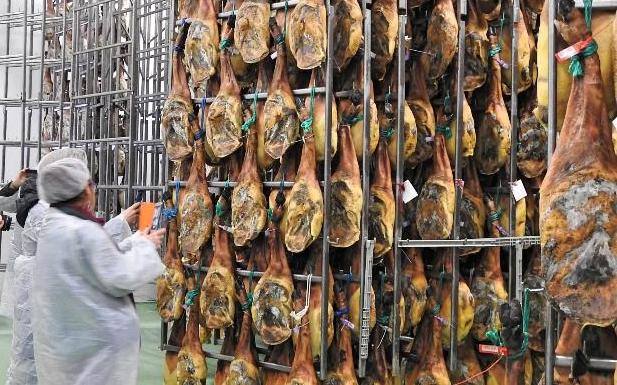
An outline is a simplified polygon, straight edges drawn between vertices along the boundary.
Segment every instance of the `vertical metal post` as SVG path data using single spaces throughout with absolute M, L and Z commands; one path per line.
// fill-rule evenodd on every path
M 140 35 L 138 31 L 139 23 L 138 15 L 139 5 L 142 0 L 134 0 L 132 8 L 132 19 L 131 27 L 132 43 L 130 46 L 131 52 L 130 59 L 130 75 L 131 83 L 129 95 L 129 104 L 128 109 L 130 113 L 130 118 L 128 130 L 128 152 L 125 163 L 125 180 L 128 187 L 126 201 L 127 206 L 133 203 L 134 198 L 133 189 L 133 184 L 135 169 L 135 164 L 134 141 L 136 129 L 138 121 L 138 114 L 136 106 L 136 99 L 135 94 L 139 88 L 138 48 L 138 43 Z
M 27 32 L 28 28 L 27 26 L 28 22 L 28 1 L 23 1 L 23 35 L 22 77 L 21 104 L 21 127 L 20 150 L 20 168 L 23 169 L 25 160 L 24 157 L 25 142 L 26 122 L 26 94 L 27 80 L 26 76 L 27 64 L 27 48 L 28 36 Z
M 39 103 L 38 102 L 39 110 L 38 129 L 37 150 L 37 160 L 41 158 L 42 147 L 42 143 L 43 113 L 43 106 L 42 102 L 43 98 L 43 90 L 45 67 L 45 53 L 46 31 L 46 19 L 47 13 L 45 3 L 42 9 L 41 37 L 40 56 L 40 79 L 39 97 L 38 95 Z
M 511 134 L 510 161 L 509 168 L 510 188 L 517 178 L 517 164 L 516 159 L 517 155 L 518 131 L 518 85 L 519 81 L 518 70 L 518 32 L 517 28 L 519 23 L 520 0 L 513 0 L 512 7 L 511 62 L 511 97 L 510 112 Z M 509 273 L 509 288 L 510 298 L 517 293 L 517 272 L 516 268 L 517 264 L 514 246 L 508 247 Z M 509 234 L 515 237 L 516 223 L 516 202 L 511 192 L 509 195 Z
M 556 16 L 556 4 L 555 0 L 550 0 L 547 2 L 548 10 L 548 21 L 547 25 L 548 31 L 548 120 L 548 138 L 547 163 L 550 164 L 555 146 L 556 138 L 556 89 L 557 81 L 555 56 L 556 50 L 556 39 L 554 23 Z M 555 333 L 554 328 L 556 316 L 556 312 L 550 302 L 551 301 L 547 301 L 546 313 L 545 338 L 545 383 L 548 385 L 553 385 L 555 354 L 554 350 L 555 344 Z
M 365 296 L 364 294 L 367 290 L 367 283 L 364 278 L 371 273 L 366 265 L 369 221 L 368 222 L 370 193 L 370 156 L 368 139 L 370 136 L 370 128 L 371 115 L 370 104 L 371 34 L 371 0 L 363 0 L 364 22 L 363 82 L 363 111 L 364 115 L 363 124 L 363 139 L 362 179 L 363 199 L 361 233 L 361 276 L 360 289 L 361 291 L 359 309 L 361 309 L 361 324 L 364 318 Z M 368 336 L 362 336 L 364 330 L 360 324 L 360 342 L 358 366 L 358 371 L 361 378 L 365 376 L 366 368 L 366 360 L 369 352 L 362 348 L 363 342 L 368 343 Z
M 66 88 L 66 55 L 67 33 L 67 0 L 63 0 L 64 7 L 62 24 L 63 34 L 64 43 L 62 44 L 61 73 L 61 78 L 60 83 L 61 88 L 60 103 L 60 115 L 58 135 L 59 135 L 59 147 L 61 148 L 63 145 L 64 121 L 65 98 Z M 72 32 L 73 34 L 77 31 L 73 30 Z M 74 56 L 72 59 L 74 60 Z
M 463 119 L 464 85 L 465 53 L 465 31 L 467 12 L 467 0 L 459 0 L 458 7 L 458 21 L 459 25 L 458 38 L 457 66 L 456 123 L 457 131 L 455 153 L 455 159 L 454 176 L 456 182 L 462 179 L 462 138 L 464 127 Z M 458 342 L 457 328 L 458 322 L 458 302 L 459 280 L 459 267 L 458 248 L 452 247 L 452 275 L 451 298 L 450 331 L 449 368 L 451 372 L 457 370 L 458 354 L 457 348 Z M 455 185 L 455 205 L 452 238 L 456 240 L 460 238 L 460 205 L 462 198 L 462 186 Z
M 405 86 L 405 28 L 407 20 L 407 5 L 406 0 L 400 0 L 398 6 L 398 33 L 397 54 L 396 58 L 397 62 L 397 125 L 396 138 L 397 144 L 396 157 L 395 194 L 396 198 L 395 205 L 395 217 L 394 256 L 394 282 L 393 286 L 394 298 L 392 312 L 392 373 L 393 377 L 399 377 L 401 372 L 400 367 L 400 325 L 399 304 L 401 293 L 401 285 L 400 281 L 401 267 L 401 252 L 398 241 L 402 238 L 402 234 L 404 205 L 402 199 L 402 187 L 405 167 L 403 154 L 405 137 L 404 138 Z
M 7 105 L 4 105 L 3 108 L 4 115 L 2 133 L 2 139 L 6 141 L 7 137 L 8 111 Z M 6 27 L 5 48 L 5 56 L 9 56 L 10 48 L 11 24 L 7 23 Z M 2 166 L 1 171 L 0 180 L 4 181 L 6 172 L 6 146 L 2 146 Z M 8 85 L 9 67 L 7 66 L 5 67 L 4 80 L 3 82 L 4 86 L 3 98 L 6 99 L 8 98 Z M 9 14 L 11 11 L 12 0 L 7 0 L 6 2 L 7 6 L 6 9 Z
M 330 246 L 329 233 L 331 206 L 331 187 L 330 183 L 331 173 L 331 153 L 332 115 L 333 92 L 332 91 L 333 72 L 332 59 L 332 49 L 334 45 L 334 8 L 327 0 L 327 53 L 326 58 L 325 101 L 326 105 L 325 118 L 326 129 L 325 136 L 324 169 L 324 212 L 322 258 L 321 285 L 321 324 L 320 337 L 321 341 L 320 362 L 320 377 L 322 381 L 326 379 L 328 366 L 327 361 L 328 346 L 327 325 L 329 321 L 328 315 L 329 293 L 329 271 L 330 267 L 329 262 Z

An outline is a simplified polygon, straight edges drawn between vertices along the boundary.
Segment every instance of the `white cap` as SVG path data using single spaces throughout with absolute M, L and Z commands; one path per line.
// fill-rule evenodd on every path
M 51 204 L 57 203 L 69 200 L 74 198 L 81 194 L 87 186 L 90 179 L 90 173 L 85 163 L 80 160 L 73 158 L 67 158 L 52 162 L 39 171 L 38 181 L 39 189 L 39 195 L 47 202 Z M 40 189 L 41 185 L 45 189 Z
M 85 151 L 81 149 L 65 147 L 53 151 L 47 154 L 41 158 L 38 164 L 38 170 L 39 174 L 49 165 L 53 163 L 62 159 L 76 159 L 82 161 L 87 168 L 87 155 Z M 37 183 L 38 197 L 45 200 L 44 195 L 45 197 L 44 187 L 39 179 Z

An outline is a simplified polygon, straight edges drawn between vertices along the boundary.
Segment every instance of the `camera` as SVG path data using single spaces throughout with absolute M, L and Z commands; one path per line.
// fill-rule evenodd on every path
M 3 225 L 0 231 L 8 231 L 11 229 L 12 221 L 13 218 L 11 216 L 4 214 L 0 214 L 0 217 L 1 215 L 3 221 Z

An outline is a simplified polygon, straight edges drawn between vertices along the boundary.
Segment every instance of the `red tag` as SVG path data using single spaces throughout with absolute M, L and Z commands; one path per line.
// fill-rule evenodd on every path
M 485 345 L 481 344 L 477 347 L 479 347 L 479 352 L 483 354 L 502 355 L 507 355 L 508 351 L 506 347 L 502 347 L 493 345 Z
M 578 54 L 588 46 L 592 42 L 593 38 L 591 36 L 586 39 L 578 42 L 562 50 L 554 55 L 559 63 L 565 62 L 574 56 Z

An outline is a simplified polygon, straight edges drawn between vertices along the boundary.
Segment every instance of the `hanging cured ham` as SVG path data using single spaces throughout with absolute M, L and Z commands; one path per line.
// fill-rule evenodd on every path
M 442 325 L 439 319 L 428 313 L 424 317 L 419 327 L 420 329 L 414 342 L 414 346 L 413 351 L 420 361 L 412 365 L 408 365 L 411 368 L 405 376 L 405 383 L 409 385 L 421 385 L 425 384 L 446 385 L 451 385 L 443 355 L 441 342 L 442 338 Z
M 547 131 L 533 113 L 533 109 L 537 103 L 534 103 L 536 93 L 534 88 L 533 96 L 529 98 L 526 106 L 523 107 L 520 118 L 518 138 L 519 144 L 517 154 L 517 166 L 519 171 L 527 178 L 536 178 L 543 174 L 546 169 L 547 162 L 548 136 Z
M 486 385 L 507 385 L 511 384 L 532 385 L 533 368 L 529 353 L 527 353 L 522 364 L 520 361 L 510 361 L 508 367 L 502 362 L 500 362 L 489 370 L 486 376 Z M 555 385 L 563 385 L 556 382 L 554 382 Z M 568 382 L 562 384 L 565 385 L 570 383 Z
M 359 54 L 352 66 L 357 69 L 354 86 L 354 91 L 349 99 L 341 98 L 339 101 L 338 111 L 340 118 L 340 123 L 350 125 L 353 142 L 358 160 L 361 160 L 363 156 L 363 143 L 364 139 L 363 120 L 366 116 L 363 105 L 362 90 L 357 90 L 355 85 L 363 85 L 363 65 Z M 373 83 L 369 79 L 369 103 L 370 109 L 369 113 L 370 121 L 369 154 L 373 154 L 377 146 L 379 139 L 379 124 L 377 108 L 374 99 Z
M 530 87 L 536 78 L 536 72 L 534 60 L 536 48 L 534 38 L 530 30 L 527 25 L 528 23 L 521 9 L 520 8 L 518 17 L 519 21 L 516 25 L 518 41 L 517 47 L 518 51 L 517 61 L 518 81 L 518 92 L 522 92 Z M 512 63 L 512 42 L 511 27 L 507 26 L 501 29 L 501 58 L 507 63 Z M 504 92 L 509 95 L 511 94 L 512 77 L 512 69 L 509 65 L 508 68 L 501 67 L 501 74 Z M 512 21 L 512 6 L 510 1 L 503 0 L 505 5 L 502 12 L 506 20 Z
M 391 249 L 394 238 L 395 205 L 390 164 L 387 152 L 386 144 L 383 138 L 379 143 L 375 156 L 374 167 L 374 174 L 370 190 L 369 221 L 369 238 L 375 239 L 374 252 L 374 258 L 382 256 Z
M 245 63 L 257 63 L 266 57 L 269 53 L 270 35 L 269 30 L 270 8 L 270 4 L 268 0 L 244 0 L 237 11 L 234 35 L 234 41 Z
M 419 62 L 414 60 L 411 66 L 410 73 L 411 79 L 408 103 L 415 119 L 417 130 L 417 141 L 415 151 L 408 160 L 409 164 L 414 167 L 432 157 L 434 151 L 432 143 L 436 128 L 434 111 L 430 101 L 427 88 L 424 68 Z
M 529 348 L 535 351 L 544 351 L 545 344 L 544 340 L 545 324 L 545 318 L 547 302 L 546 298 L 542 292 L 531 292 L 529 295 L 529 307 L 530 311 L 528 331 L 529 333 Z M 524 275 L 524 286 L 534 289 L 544 287 L 544 282 L 542 277 L 540 247 L 535 246 L 532 252 L 527 270 Z
M 340 287 L 335 287 L 336 295 L 335 293 L 337 312 L 341 313 L 339 320 L 336 324 L 337 330 L 335 347 L 330 351 L 334 350 L 333 359 L 335 364 L 330 366 L 327 376 L 324 382 L 325 385 L 358 385 L 354 364 L 354 357 L 352 348 L 351 331 L 348 325 L 348 317 L 346 312 L 348 312 L 347 299 L 344 290 Z
M 165 360 L 163 366 L 163 377 L 164 385 L 177 385 L 177 374 L 178 352 L 169 350 L 165 351 Z M 181 344 L 186 332 L 186 318 L 183 316 L 173 323 L 168 341 L 168 345 L 175 346 L 181 346 Z
M 609 324 L 617 320 L 617 297 L 613 294 L 617 287 L 617 258 L 615 252 L 617 217 L 613 214 L 617 205 L 617 157 L 614 152 L 611 137 L 611 129 L 603 96 L 602 82 L 598 55 L 594 54 L 582 60 L 584 72 L 583 77 L 574 79 L 564 123 L 554 154 L 541 187 L 540 208 L 540 231 L 542 251 L 542 265 L 546 280 L 546 288 L 550 299 L 557 304 L 566 315 L 582 322 L 601 325 Z M 569 45 L 589 37 L 582 15 L 568 0 L 560 2 L 558 30 Z
M 333 304 L 334 302 L 333 279 L 331 270 L 328 266 L 328 273 L 329 277 L 328 282 L 328 305 L 327 303 L 328 320 L 327 325 L 322 325 L 321 317 L 322 315 L 322 282 L 311 283 L 308 314 L 308 327 L 310 331 L 311 347 L 312 354 L 315 359 L 319 357 L 321 352 L 321 331 L 324 326 L 327 330 L 326 337 L 326 342 L 328 347 L 331 345 L 334 334 L 333 323 L 334 315 Z M 322 243 L 318 242 L 311 246 L 309 265 L 307 273 L 311 273 L 317 276 L 321 276 L 322 270 L 322 256 L 323 254 Z
M 474 150 L 477 145 L 477 136 L 476 134 L 474 118 L 466 97 L 464 95 L 463 100 L 463 130 L 461 142 L 461 148 L 460 150 L 462 158 L 474 156 Z M 457 136 L 457 120 L 454 116 L 447 124 L 446 132 L 444 137 L 446 138 L 446 147 L 451 164 L 455 164 L 455 152 Z M 438 124 L 445 125 L 443 122 L 446 120 L 445 115 L 440 117 L 438 113 Z
M 265 361 L 267 362 L 285 366 L 291 366 L 292 361 L 290 356 L 293 347 L 290 339 L 281 344 L 273 346 L 266 357 Z M 269 385 L 287 385 L 289 374 L 282 371 L 269 369 L 264 367 L 262 370 L 263 379 L 262 383 Z
M 313 364 L 313 354 L 311 348 L 311 341 L 309 325 L 309 315 L 305 314 L 301 319 L 299 329 L 297 340 L 294 346 L 295 352 L 288 382 L 289 385 L 317 385 L 319 384 Z M 300 301 L 305 306 L 303 298 L 305 294 L 302 290 L 299 295 Z
M 229 52 L 232 68 L 241 89 L 249 88 L 254 84 L 255 76 L 255 66 L 245 62 L 238 48 L 238 41 L 234 38 L 233 42 L 225 43 L 229 44 L 226 49 Z M 231 30 L 235 24 L 232 17 L 222 24 L 221 29 L 221 36 L 231 36 L 235 32 Z M 243 0 L 235 0 L 233 1 L 227 1 L 223 10 L 225 12 L 230 12 L 242 7 Z
M 269 345 L 277 345 L 288 339 L 291 334 L 291 320 L 293 283 L 283 244 L 280 238 L 280 231 L 272 221 L 268 229 L 268 250 L 270 255 L 267 269 L 260 279 L 253 292 L 252 316 L 256 332 L 261 338 L 263 342 Z M 281 207 L 276 207 L 273 214 L 273 220 L 281 217 Z
M 201 302 L 200 304 L 202 324 L 209 329 L 221 329 L 230 327 L 234 321 L 235 313 L 234 258 L 230 246 L 229 233 L 220 227 L 224 224 L 219 221 L 215 227 L 213 244 L 214 252 L 213 258 L 201 288 Z
M 472 239 L 483 238 L 485 233 L 486 214 L 486 210 L 483 198 L 483 194 L 478 177 L 477 170 L 474 162 L 470 160 L 465 167 L 463 171 L 464 182 L 465 182 L 462 199 L 460 207 L 460 217 L 462 224 L 460 231 L 460 239 Z M 461 256 L 475 253 L 481 250 L 479 248 L 466 247 L 458 249 Z
M 236 338 L 236 332 L 235 327 L 241 323 L 235 321 L 233 326 L 229 328 L 225 329 L 225 335 L 221 349 L 220 353 L 228 356 L 232 356 L 235 354 Z M 230 362 L 226 360 L 217 360 L 217 366 L 214 378 L 214 385 L 223 385 L 226 383 L 229 373 Z
M 313 111 L 312 122 L 312 129 L 315 140 L 316 155 L 316 159 L 319 163 L 325 159 L 325 139 L 327 131 L 325 116 L 326 109 L 325 100 L 325 94 L 320 93 L 313 96 L 308 96 L 305 101 L 305 109 L 308 111 Z M 331 109 L 331 129 L 330 152 L 333 157 L 336 152 L 337 148 L 337 110 L 335 102 L 333 98 Z M 324 87 L 323 72 L 319 68 L 312 71 L 310 83 L 311 87 Z
M 298 135 L 299 123 L 294 99 L 287 75 L 287 66 L 285 45 L 281 37 L 281 31 L 276 23 L 270 23 L 271 34 L 275 42 L 277 42 L 276 49 L 277 55 L 273 78 L 268 91 L 268 97 L 265 103 L 263 112 L 265 121 L 264 146 L 266 154 L 275 159 L 280 159 L 292 143 L 296 142 Z
M 304 70 L 312 69 L 319 66 L 325 60 L 327 39 L 326 22 L 327 19 L 326 10 L 323 0 L 300 0 L 291 12 L 289 16 L 289 20 L 287 30 L 289 47 L 299 69 Z
M 435 153 L 433 157 L 433 165 L 432 170 L 427 180 L 421 190 L 417 205 L 416 225 L 421 239 L 447 239 L 450 235 L 452 228 L 455 196 L 454 183 L 443 135 L 437 134 L 435 137 Z
M 161 318 L 165 322 L 170 322 L 179 319 L 183 313 L 184 296 L 186 291 L 186 282 L 184 274 L 184 268 L 178 250 L 178 238 L 177 219 L 172 217 L 167 226 L 168 235 L 167 240 L 167 250 L 164 258 L 165 270 L 161 276 L 156 281 L 156 289 L 157 309 Z M 169 208 L 173 207 L 171 200 L 171 195 L 166 201 L 166 206 Z
M 427 32 L 427 43 L 425 50 L 421 58 L 422 64 L 429 80 L 434 80 L 440 77 L 445 73 L 453 58 L 458 48 L 458 26 L 452 0 L 437 0 L 430 16 Z
M 186 334 L 182 342 L 182 346 L 178 355 L 177 374 L 178 384 L 205 384 L 207 376 L 207 366 L 205 357 L 199 337 L 199 293 L 188 311 L 187 329 Z M 194 277 L 192 276 L 188 278 L 188 289 L 192 290 L 197 288 L 197 284 Z
M 468 3 L 468 19 L 465 28 L 465 59 L 464 82 L 464 91 L 469 92 L 481 87 L 486 81 L 489 63 L 488 53 L 489 43 L 487 35 L 488 29 L 488 24 L 485 18 L 480 15 L 477 4 L 478 0 L 470 0 Z
M 252 319 L 250 309 L 250 304 L 247 300 L 247 296 L 244 288 L 240 283 L 238 290 L 238 297 L 243 313 L 242 324 L 238 341 L 235 351 L 234 358 L 229 367 L 229 374 L 224 385 L 233 385 L 256 384 L 260 384 L 260 375 L 257 366 L 257 355 L 254 343 L 252 328 Z
M 316 174 L 315 147 L 315 139 L 310 131 L 304 134 L 304 142 L 301 159 L 294 185 L 286 201 L 284 221 L 286 222 L 284 239 L 287 249 L 294 253 L 302 252 L 318 237 L 321 232 L 323 221 L 323 197 Z
M 334 34 L 337 38 L 334 42 L 333 50 L 334 54 L 333 61 L 335 66 L 339 72 L 343 71 L 348 65 L 351 60 L 356 54 L 362 42 L 363 36 L 363 13 L 357 0 L 337 0 L 334 4 Z
M 501 77 L 502 73 L 499 61 L 499 54 L 497 53 L 491 60 L 489 81 L 490 83 L 490 90 L 488 98 L 488 104 L 486 110 L 478 128 L 477 137 L 481 139 L 476 142 L 476 148 L 474 154 L 475 159 L 478 169 L 481 174 L 490 175 L 496 173 L 505 163 L 509 155 L 511 139 L 511 130 L 510 119 L 503 98 L 501 83 Z M 499 44 L 497 36 L 491 35 L 490 40 L 493 47 Z
M 191 126 L 196 118 L 194 112 L 187 76 L 184 66 L 182 62 L 184 55 L 183 49 L 187 35 L 187 27 L 183 26 L 180 31 L 176 40 L 176 48 L 174 51 L 172 65 L 172 85 L 170 93 L 164 104 L 161 114 L 161 134 L 167 155 L 170 160 L 178 162 L 187 158 L 193 153 L 193 138 L 191 134 Z
M 361 230 L 360 226 L 363 201 L 360 173 L 349 125 L 341 124 L 338 128 L 338 146 L 338 165 L 331 177 L 331 206 L 329 236 L 333 247 L 349 247 L 359 240 Z
M 373 329 L 371 335 L 370 335 L 369 354 L 367 361 L 367 367 L 366 376 L 362 384 L 379 385 L 394 385 L 394 379 L 392 376 L 390 364 L 386 356 L 386 342 L 385 340 L 387 332 L 384 327 L 378 327 Z M 381 302 L 377 311 L 380 318 L 388 318 L 390 310 Z
M 238 183 L 234 188 L 232 193 L 231 204 L 232 213 L 231 220 L 233 238 L 235 246 L 245 246 L 251 241 L 257 238 L 266 225 L 267 217 L 266 199 L 263 191 L 263 187 L 258 170 L 256 151 L 257 151 L 257 130 L 253 125 L 249 130 L 246 145 L 246 149 L 242 166 L 238 179 Z
M 360 308 L 360 296 L 362 295 L 359 282 L 351 281 L 348 286 L 347 291 L 349 307 L 349 318 L 353 325 L 354 325 L 353 334 L 355 338 L 359 337 L 361 322 L 360 324 L 362 310 Z M 356 277 L 360 277 L 361 271 L 361 242 L 359 242 L 347 249 L 348 251 L 347 260 L 350 262 L 352 274 Z M 373 286 L 371 285 L 368 289 L 371 294 L 370 296 L 369 327 L 371 331 L 376 324 L 376 317 L 375 298 Z
M 240 89 L 232 69 L 229 52 L 224 48 L 220 53 L 221 83 L 219 91 L 214 101 L 209 107 L 207 112 L 206 131 L 206 138 L 215 156 L 219 158 L 226 157 L 241 147 L 242 106 L 241 101 Z M 223 39 L 231 39 L 231 36 L 224 36 Z M 233 33 L 230 28 L 229 33 Z
M 255 128 L 257 131 L 257 139 L 256 158 L 257 164 L 260 170 L 267 170 L 271 169 L 274 163 L 274 159 L 266 152 L 265 147 L 266 124 L 265 103 L 264 99 L 259 99 L 256 104 L 256 116 Z M 258 69 L 258 75 L 256 87 L 256 92 L 268 92 L 268 88 L 270 83 L 270 79 L 266 70 L 266 65 L 265 61 L 260 61 Z
M 520 200 L 514 205 L 515 211 L 515 222 L 513 228 L 514 232 L 513 233 L 514 236 L 525 236 L 526 212 L 526 204 L 525 200 Z M 498 202 L 496 202 L 498 205 L 498 212 L 503 212 L 500 216 L 500 220 L 503 228 L 508 232 L 510 228 L 510 196 L 505 194 L 500 197 Z
M 490 22 L 498 19 L 501 13 L 501 0 L 478 0 L 477 4 L 479 12 L 481 13 L 481 17 L 485 19 Z
M 507 302 L 508 297 L 501 269 L 500 260 L 500 247 L 488 247 L 483 250 L 481 258 L 475 270 L 471 285 L 471 292 L 475 299 L 475 311 L 471 333 L 474 338 L 479 341 L 487 340 L 487 331 L 497 331 L 501 329 L 500 312 L 501 305 Z M 489 231 L 490 237 L 496 238 L 500 236 L 498 228 L 499 224 L 498 219 L 489 224 L 490 229 Z M 495 208 L 494 204 L 491 200 L 487 199 L 487 206 L 491 214 L 495 213 Z
M 371 50 L 377 55 L 372 61 L 372 74 L 375 79 L 380 81 L 383 80 L 394 54 L 398 29 L 398 5 L 396 0 L 375 0 L 372 5 Z
M 420 250 L 416 248 L 412 248 L 406 251 L 406 255 L 402 260 L 403 266 L 402 275 L 403 279 L 402 284 L 402 294 L 405 300 L 406 309 L 404 313 L 406 316 L 405 326 L 409 328 L 415 328 L 420 322 L 424 314 L 426 308 L 428 283 L 424 271 L 424 264 Z
M 609 117 L 614 117 L 617 113 L 617 108 L 615 94 L 614 64 L 615 35 L 614 27 L 615 17 L 615 11 L 593 10 L 591 33 L 598 46 L 598 50 L 604 95 Z M 548 123 L 548 94 L 549 90 L 548 77 L 549 66 L 548 57 L 548 6 L 543 6 L 540 18 L 540 26 L 538 34 L 538 40 L 537 65 L 538 69 L 537 90 L 537 99 L 538 105 L 534 112 L 539 121 L 546 127 Z M 569 62 L 556 63 L 556 83 L 558 84 L 555 103 L 556 109 L 556 131 L 561 130 L 564 119 L 572 85 L 572 76 L 568 73 Z M 558 38 L 556 42 L 556 53 L 568 47 L 562 39 Z
M 451 380 L 456 383 L 463 383 L 473 385 L 485 385 L 484 377 L 482 374 L 482 369 L 478 360 L 471 337 L 468 336 L 462 344 L 457 347 L 457 370 L 450 373 Z
M 396 167 L 397 139 L 397 116 L 390 103 L 386 103 L 384 111 L 380 111 L 379 118 L 381 131 L 389 135 L 388 142 L 388 153 L 392 168 Z M 414 116 L 407 102 L 403 102 L 403 107 L 404 111 L 403 120 L 404 143 L 403 148 L 403 160 L 408 161 L 412 157 L 416 150 L 418 135 L 416 123 Z
M 183 263 L 193 264 L 197 263 L 200 257 L 200 250 L 210 238 L 212 233 L 213 204 L 209 192 L 206 178 L 204 152 L 203 139 L 195 140 L 195 149 L 189 176 L 186 187 L 180 191 L 179 218 L 180 222 L 179 241 Z M 191 135 L 197 134 L 197 121 L 192 122 L 193 129 Z
M 195 9 L 188 16 L 191 20 L 186 45 L 185 64 L 190 74 L 191 83 L 195 98 L 203 98 L 206 94 L 208 81 L 216 72 L 216 68 L 219 63 L 218 51 L 219 47 L 219 32 L 217 20 L 217 14 L 212 0 L 198 0 Z
M 294 145 L 284 156 L 281 161 L 281 164 L 274 179 L 278 182 L 285 181 L 292 181 L 296 179 L 298 165 L 300 161 L 300 150 L 299 145 Z M 268 201 L 269 203 L 269 207 L 277 207 L 277 197 L 279 197 L 279 192 L 282 192 L 282 197 L 278 198 L 282 204 L 285 202 L 291 190 L 291 187 L 285 187 L 281 188 L 280 185 L 277 189 L 273 189 L 270 193 Z M 282 239 L 284 243 L 284 236 L 286 232 L 286 221 L 282 219 L 279 223 L 279 227 Z M 284 205 L 282 215 L 284 219 Z

